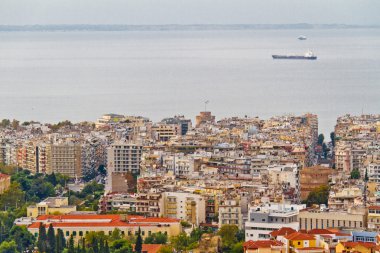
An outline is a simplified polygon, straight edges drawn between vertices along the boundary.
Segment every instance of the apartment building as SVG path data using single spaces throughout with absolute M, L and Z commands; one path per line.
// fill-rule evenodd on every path
M 287 227 L 291 228 L 295 230 L 299 230 L 298 214 L 302 209 L 306 208 L 306 205 L 285 204 L 269 203 L 258 206 L 254 206 L 250 207 L 248 215 L 248 221 L 245 223 L 246 241 L 253 240 L 261 240 L 270 238 L 270 233 L 283 227 Z
M 238 226 L 239 230 L 243 228 L 243 220 L 242 216 L 241 207 L 238 199 L 226 199 L 221 201 L 220 202 L 218 207 L 219 219 L 219 228 L 223 226 L 224 225 L 234 225 Z
M 170 124 L 158 123 L 154 125 L 153 125 L 151 131 L 152 129 L 153 138 L 156 140 L 160 141 L 164 141 L 164 142 L 168 141 L 173 137 L 181 135 L 181 125 L 177 124 Z
M 107 164 L 108 164 L 107 168 L 109 172 L 122 173 L 127 173 L 140 174 L 140 165 L 143 147 L 139 144 L 127 142 L 118 142 L 113 144 L 108 148 L 107 153 Z
M 164 217 L 175 218 L 180 219 L 186 221 L 195 226 L 199 226 L 200 223 L 204 223 L 206 221 L 205 208 L 205 197 L 200 195 L 191 193 L 183 192 L 165 192 L 163 194 L 164 210 L 163 215 Z
M 380 232 L 380 206 L 371 206 L 369 207 L 368 208 L 368 217 L 367 219 L 368 223 L 367 228 L 368 226 L 368 230 Z
M 81 149 L 81 145 L 74 143 L 64 143 L 62 144 L 55 144 L 51 145 L 51 171 L 55 173 L 59 173 L 71 177 L 82 177 Z

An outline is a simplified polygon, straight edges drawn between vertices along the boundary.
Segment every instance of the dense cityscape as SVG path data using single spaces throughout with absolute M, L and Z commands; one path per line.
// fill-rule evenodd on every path
M 313 114 L 276 116 L 269 119 L 252 118 L 247 116 L 218 119 L 209 111 L 202 111 L 194 121 L 179 114 L 154 123 L 146 117 L 105 114 L 94 122 L 73 123 L 69 121 L 47 124 L 4 119 L 0 123 L 0 252 L 51 252 L 57 253 L 148 252 L 211 252 L 254 253 L 265 252 L 308 253 L 337 252 L 380 252 L 379 240 L 380 220 L 380 115 L 342 115 L 337 119 L 334 131 L 327 137 L 318 132 L 318 116 Z

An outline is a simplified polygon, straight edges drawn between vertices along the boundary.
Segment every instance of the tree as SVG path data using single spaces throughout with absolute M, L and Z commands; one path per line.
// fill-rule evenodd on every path
M 110 253 L 108 242 L 109 241 L 105 241 L 105 246 L 104 253 Z
M 146 237 L 144 241 L 144 244 L 166 244 L 167 240 L 168 239 L 166 234 L 160 232 L 158 233 L 154 233 L 149 236 Z
M 237 243 L 232 246 L 231 253 L 242 253 L 244 252 L 243 243 L 244 242 L 239 242 Z
M 324 140 L 324 135 L 323 134 L 319 134 L 318 137 L 318 144 L 321 145 L 323 144 Z
M 63 231 L 60 229 L 57 230 L 56 241 L 56 252 L 59 253 L 63 252 L 64 248 L 65 248 L 66 242 Z
M 71 235 L 69 240 L 68 247 L 68 253 L 75 253 L 74 242 L 74 240 L 73 235 Z
M 43 253 L 46 252 L 47 248 L 47 237 L 46 230 L 45 226 L 41 223 L 40 222 L 39 231 L 37 245 L 39 252 Z
M 99 242 L 99 252 L 103 253 L 105 250 L 104 240 L 101 238 Z
M 12 240 L 14 240 L 17 246 L 17 250 L 21 252 L 26 251 L 24 250 L 29 250 L 33 249 L 35 241 L 35 239 L 33 235 L 28 231 L 26 227 L 22 226 L 13 226 L 9 233 Z
M 5 241 L 0 244 L 0 253 L 19 253 L 18 249 L 17 251 L 17 246 L 15 241 L 11 241 L 9 242 Z
M 330 135 L 331 142 L 333 147 L 335 147 L 335 132 L 331 132 Z
M 53 224 L 50 224 L 48 229 L 47 238 L 47 252 L 50 253 L 55 253 L 56 247 L 56 242 L 54 229 L 52 225 Z
M 351 175 L 351 179 L 359 179 L 360 177 L 360 173 L 358 169 L 353 169 L 351 172 L 350 177 Z
M 369 178 L 367 169 L 366 168 L 364 180 L 366 182 L 368 182 Z
M 110 237 L 110 241 L 113 241 L 121 239 L 121 230 L 117 228 L 115 228 L 112 232 Z
M 173 247 L 169 245 L 167 246 L 163 246 L 159 249 L 158 253 L 170 253 L 174 252 Z
M 135 246 L 135 252 L 140 253 L 142 252 L 142 242 L 143 244 L 141 234 L 141 229 L 139 226 L 138 233 Z
M 237 234 L 239 230 L 237 226 L 235 225 L 223 225 L 220 229 L 218 233 L 219 236 L 220 234 L 222 241 L 223 247 L 227 252 L 237 241 L 236 234 Z
M 20 123 L 18 120 L 14 119 L 13 119 L 12 124 L 12 128 L 15 130 L 17 130 L 19 126 L 19 122 Z
M 327 185 L 323 185 L 321 186 L 316 188 L 311 191 L 308 196 L 305 202 L 306 202 L 307 206 L 311 206 L 314 204 L 319 204 L 317 205 L 323 204 L 327 205 L 328 204 L 329 188 Z

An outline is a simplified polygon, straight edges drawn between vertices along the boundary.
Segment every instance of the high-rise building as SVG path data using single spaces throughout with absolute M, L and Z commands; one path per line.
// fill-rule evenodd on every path
M 66 175 L 70 177 L 82 177 L 81 164 L 81 145 L 73 143 L 65 143 L 63 144 L 55 144 L 51 145 L 51 168 L 52 172 L 61 174 Z
M 139 144 L 132 143 L 126 142 L 118 142 L 113 144 L 108 148 L 107 153 L 107 162 L 108 164 L 107 168 L 109 172 L 122 173 L 127 173 L 140 174 L 140 165 L 143 147 Z

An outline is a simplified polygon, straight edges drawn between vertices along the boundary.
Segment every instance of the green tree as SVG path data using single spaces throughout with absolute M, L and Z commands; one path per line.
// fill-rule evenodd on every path
M 142 252 L 142 243 L 143 245 L 141 234 L 141 230 L 139 226 L 138 233 L 135 246 L 135 252 L 140 253 Z
M 46 230 L 45 226 L 41 223 L 40 222 L 39 231 L 37 245 L 38 249 L 40 253 L 43 253 L 47 251 L 47 237 Z
M 235 244 L 234 244 L 231 249 L 231 253 L 242 253 L 244 252 L 243 243 L 244 242 L 239 242 Z
M 55 243 L 56 243 L 54 228 L 53 228 L 52 224 L 50 224 L 48 229 L 47 236 L 47 252 L 50 253 L 55 253 L 56 247 Z
M 358 169 L 353 169 L 351 172 L 350 177 L 351 175 L 351 179 L 359 179 L 360 177 L 360 173 Z
M 110 237 L 110 241 L 113 241 L 121 239 L 121 230 L 117 228 L 115 228 L 112 232 Z
M 68 253 L 75 253 L 74 239 L 72 234 L 69 239 L 68 246 Z
M 318 144 L 321 145 L 323 144 L 324 140 L 324 135 L 323 134 L 319 134 L 318 137 Z
M 174 251 L 173 247 L 169 245 L 164 245 L 166 246 L 162 246 L 158 252 L 159 253 L 170 253 L 174 252 Z
M 0 253 L 19 253 L 18 249 L 17 251 L 17 246 L 15 241 L 8 241 L 10 242 L 5 241 L 0 244 Z
M 326 204 L 327 206 L 329 193 L 329 188 L 327 185 L 323 185 L 321 186 L 316 188 L 310 192 L 305 202 L 308 205 L 306 206 L 311 206 L 314 204 L 318 204 L 318 205 L 322 204 Z
M 366 182 L 368 182 L 369 178 L 367 169 L 366 168 L 364 180 Z
M 160 232 L 158 233 L 154 233 L 149 236 L 146 237 L 144 241 L 144 244 L 166 244 L 168 239 L 166 234 Z
M 56 252 L 59 253 L 63 252 L 64 249 L 66 244 L 66 240 L 63 232 L 62 229 L 58 229 L 57 231 L 56 240 Z
M 330 135 L 331 142 L 333 147 L 335 147 L 335 132 L 331 132 Z
M 103 253 L 105 250 L 104 240 L 102 239 L 100 239 L 99 244 L 99 252 Z
M 33 235 L 28 231 L 26 227 L 22 226 L 13 226 L 9 233 L 12 240 L 14 240 L 17 246 L 17 250 L 21 252 L 23 252 L 26 250 L 30 250 L 34 248 L 35 239 Z
M 108 246 L 108 241 L 105 241 L 105 246 L 104 253 L 110 253 L 109 244 Z
M 222 242 L 224 250 L 228 251 L 229 250 L 231 249 L 233 245 L 237 242 L 236 234 L 237 234 L 239 230 L 237 226 L 235 225 L 223 225 L 220 229 L 218 233 L 221 237 Z

